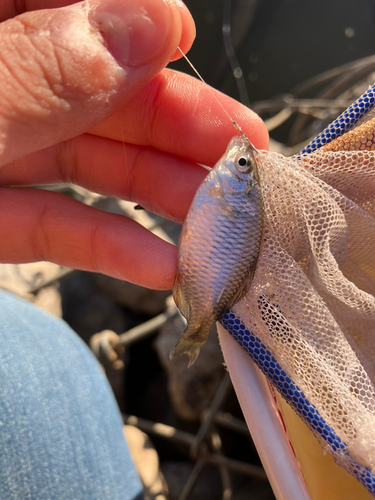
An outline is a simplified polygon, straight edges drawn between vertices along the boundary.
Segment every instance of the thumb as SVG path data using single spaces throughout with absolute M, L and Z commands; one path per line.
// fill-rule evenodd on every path
M 184 51 L 188 50 L 194 37 L 193 23 L 185 8 L 179 1 L 167 0 L 90 0 L 59 9 L 41 10 L 26 13 L 0 24 L 0 79 L 2 86 L 0 93 L 0 166 L 36 150 L 42 149 L 82 133 L 99 123 L 143 87 L 174 57 L 178 45 L 183 39 Z

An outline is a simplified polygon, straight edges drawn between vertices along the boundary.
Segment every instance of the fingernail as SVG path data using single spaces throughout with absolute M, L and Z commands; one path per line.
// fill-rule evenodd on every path
M 148 63 L 159 55 L 165 46 L 172 23 L 172 17 L 171 8 L 165 0 L 104 0 L 99 3 L 95 0 L 91 3 L 96 4 L 88 14 L 89 22 L 99 30 L 109 50 L 115 59 L 123 66 L 140 66 Z

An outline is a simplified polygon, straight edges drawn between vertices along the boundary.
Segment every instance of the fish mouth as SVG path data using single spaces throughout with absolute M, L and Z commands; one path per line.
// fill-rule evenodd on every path
M 241 148 L 250 149 L 251 153 L 255 153 L 258 151 L 257 150 L 248 138 L 243 132 L 242 135 L 233 137 L 229 144 L 229 148 L 232 149 L 233 147 L 237 148 Z
M 249 139 L 246 135 L 242 130 L 238 123 L 235 121 L 232 122 L 235 128 L 239 131 L 241 135 L 238 137 L 241 137 L 247 141 L 248 145 L 249 145 L 252 152 L 255 152 L 256 150 L 255 148 Z

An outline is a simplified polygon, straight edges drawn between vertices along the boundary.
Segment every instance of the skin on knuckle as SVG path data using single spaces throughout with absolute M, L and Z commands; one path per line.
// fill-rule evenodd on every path
M 4 97 L 3 104 L 0 108 L 0 114 L 5 117 L 10 115 L 17 120 L 36 118 L 44 119 L 51 110 L 69 110 L 73 103 L 89 101 L 93 96 L 103 99 L 103 93 L 107 94 L 116 91 L 117 74 L 118 70 L 111 65 L 108 53 L 81 13 L 72 12 L 60 13 L 58 21 L 57 14 L 50 14 L 49 18 L 40 23 L 33 12 L 25 14 L 1 24 L 0 37 L 2 44 L 0 55 L 0 78 L 6 83 L 1 91 Z
M 68 231 L 66 225 L 71 215 L 72 207 L 68 206 L 73 202 L 65 200 L 65 195 L 59 195 L 53 192 L 53 196 L 47 195 L 43 203 L 39 203 L 39 196 L 35 197 L 36 207 L 35 221 L 32 226 L 29 239 L 33 257 L 37 260 L 55 262 L 66 265 L 74 265 L 82 261 L 83 255 L 86 268 L 94 272 L 102 273 L 105 267 L 101 251 L 103 244 L 106 240 L 107 228 L 104 218 L 96 217 L 89 217 L 84 213 L 80 213 L 81 208 L 78 206 L 74 209 L 76 214 L 81 214 Z
M 130 170 L 128 179 L 129 193 L 129 200 L 136 203 L 138 202 L 138 193 L 142 191 L 142 187 L 138 184 L 143 183 L 143 179 L 147 176 L 147 172 L 143 176 L 143 171 L 149 162 L 149 150 L 146 148 L 139 148 L 133 158 L 132 165 Z
M 103 93 L 109 93 L 117 91 L 119 78 L 123 77 L 123 69 L 114 62 L 113 58 L 108 51 L 101 36 L 89 23 L 83 11 L 73 9 L 65 12 L 60 17 L 59 22 L 51 23 L 50 36 L 54 47 L 56 60 L 59 66 L 61 79 L 64 84 L 64 90 L 75 94 L 83 94 L 89 96 L 97 95 L 102 96 Z
M 91 229 L 89 237 L 89 248 L 87 254 L 88 262 L 90 263 L 90 267 L 93 272 L 101 273 L 106 274 L 100 262 L 100 258 L 101 254 L 100 249 L 102 245 L 103 239 L 103 234 L 106 230 L 105 224 L 100 221 L 96 221 L 96 222 Z
M 42 204 L 38 209 L 36 217 L 36 221 L 31 234 L 31 243 L 32 253 L 37 260 L 44 261 L 51 261 L 51 247 L 50 234 L 48 230 L 50 217 L 50 210 L 46 204 Z
M 163 102 L 165 82 L 163 77 L 159 74 L 146 86 L 146 88 L 137 95 L 134 101 L 134 107 L 137 112 L 137 118 L 140 123 L 146 123 L 149 125 L 146 129 L 146 140 L 149 145 L 157 145 L 158 137 L 160 134 L 160 125 L 163 125 Z
M 79 179 L 79 164 L 76 143 L 73 138 L 73 140 L 69 140 L 59 143 L 56 147 L 56 161 L 57 169 L 59 173 L 59 177 L 62 181 L 78 185 L 80 184 Z
M 23 33 L 19 33 L 1 37 L 2 43 L 2 49 L 0 55 L 0 71 L 1 79 L 5 84 L 2 91 L 3 97 L 1 107 L 1 115 L 21 122 L 30 118 L 44 118 L 51 109 L 66 108 L 68 104 L 59 95 L 59 88 L 61 84 L 61 78 L 53 51 L 52 44 L 44 40 L 37 41 Z M 20 23 L 12 19 L 13 23 Z

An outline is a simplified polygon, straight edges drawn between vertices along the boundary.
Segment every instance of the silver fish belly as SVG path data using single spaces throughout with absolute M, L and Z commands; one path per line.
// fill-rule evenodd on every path
M 171 353 L 171 358 L 187 353 L 189 357 L 189 366 L 195 361 L 202 346 L 205 342 L 211 328 L 227 309 L 233 306 L 247 291 L 254 273 L 261 243 L 264 211 L 255 155 L 256 151 L 246 137 L 236 137 L 231 140 L 225 153 L 199 187 L 184 223 L 179 242 L 178 264 L 173 291 L 174 300 L 188 324 Z

